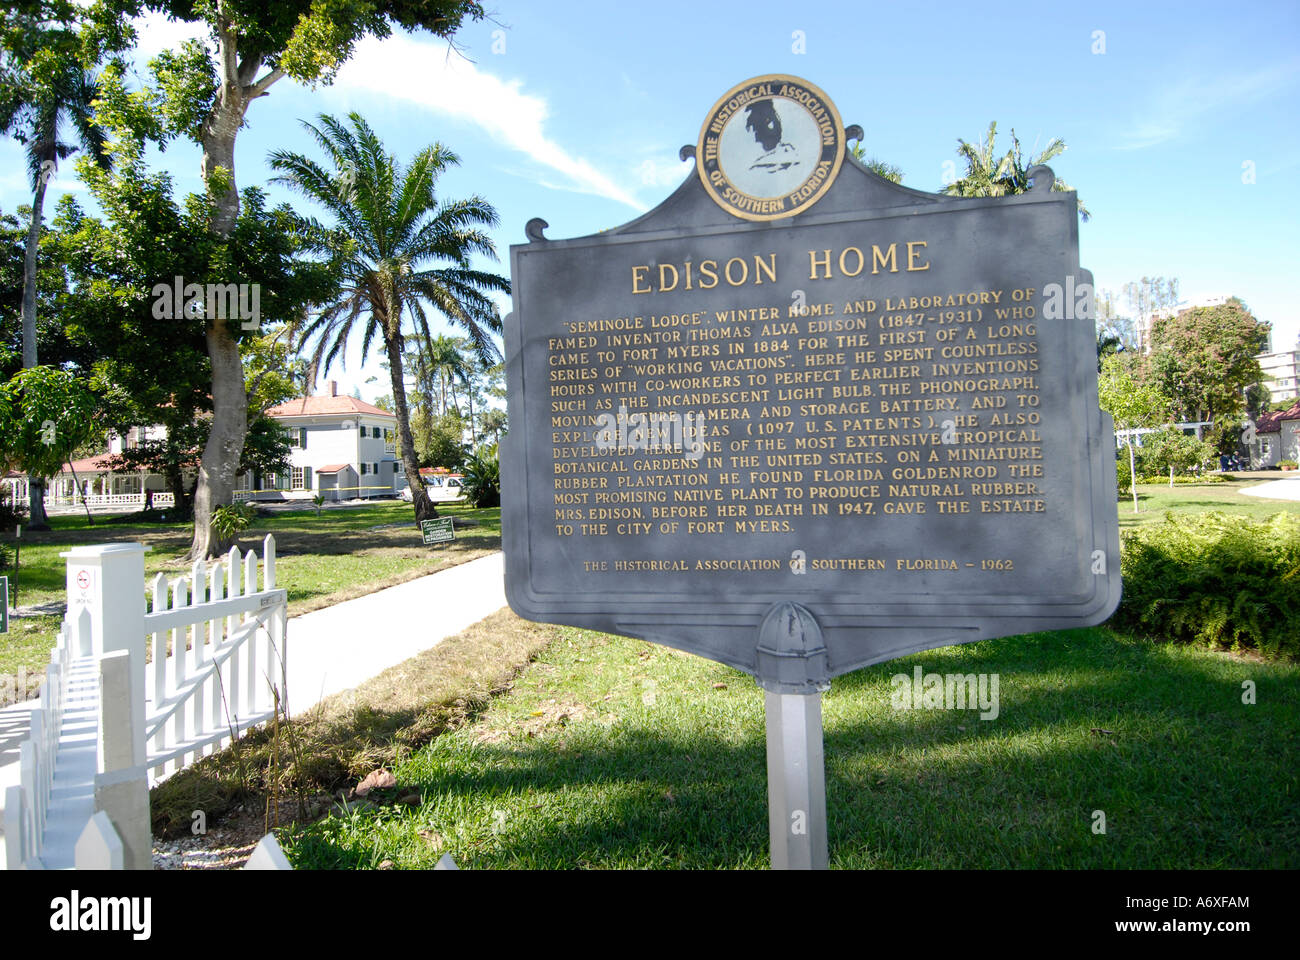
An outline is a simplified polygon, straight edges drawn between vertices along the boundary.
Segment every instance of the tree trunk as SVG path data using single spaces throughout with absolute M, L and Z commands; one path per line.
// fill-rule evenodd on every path
M 37 284 L 36 263 L 43 213 L 43 204 L 46 191 L 46 179 L 43 173 L 38 178 L 33 200 L 32 217 L 27 239 L 24 258 L 24 282 L 22 300 L 22 365 L 24 369 L 36 366 L 38 362 L 36 327 L 36 296 Z M 49 530 L 44 502 L 45 479 L 29 477 L 28 489 L 29 503 L 29 517 L 28 528 L 32 530 Z
M 172 492 L 174 504 L 172 511 L 174 519 L 183 520 L 189 517 L 191 513 L 190 495 L 186 488 L 183 469 L 177 468 L 167 470 L 165 476 L 168 488 Z
M 415 452 L 410 425 L 402 365 L 402 346 L 400 333 L 386 328 L 385 341 L 389 359 L 390 376 L 392 385 L 394 409 L 402 452 L 402 458 L 408 486 L 411 491 L 417 524 L 423 520 L 435 518 L 438 514 L 420 477 L 418 461 Z
M 202 455 L 194 499 L 194 533 L 188 560 L 203 559 L 221 554 L 231 546 L 210 527 L 214 509 L 232 502 L 233 487 L 247 432 L 247 397 L 238 345 L 226 321 L 207 317 L 206 342 L 212 370 L 213 416 L 211 430 Z M 220 89 L 213 110 L 204 127 L 201 175 L 214 200 L 213 233 L 224 240 L 232 234 L 239 212 L 239 199 L 235 180 L 234 147 L 247 103 L 237 83 L 225 82 Z M 222 34 L 220 55 L 233 57 L 234 34 Z M 221 190 L 212 180 L 219 167 L 225 172 Z
M 476 450 L 478 445 L 474 422 L 473 393 L 473 384 L 471 382 L 466 385 L 466 391 L 468 399 L 469 418 L 469 422 L 471 437 L 471 448 Z
M 35 531 L 46 531 L 50 529 L 44 503 L 45 487 L 45 478 L 37 478 L 28 476 L 29 510 L 27 529 Z
M 205 336 L 212 368 L 213 392 L 213 413 L 211 430 L 201 459 L 194 499 L 194 538 L 189 556 L 190 560 L 219 556 L 228 550 L 232 541 L 219 536 L 210 525 L 215 508 L 232 503 L 235 477 L 241 457 L 247 431 L 247 407 L 242 364 L 237 344 L 230 335 L 226 322 L 213 319 Z
M 24 369 L 36 366 L 38 362 L 36 324 L 36 300 L 37 284 L 36 263 L 43 213 L 43 206 L 46 190 L 46 179 L 43 172 L 38 178 L 33 200 L 32 217 L 26 244 L 24 260 L 24 280 L 22 304 L 22 356 Z

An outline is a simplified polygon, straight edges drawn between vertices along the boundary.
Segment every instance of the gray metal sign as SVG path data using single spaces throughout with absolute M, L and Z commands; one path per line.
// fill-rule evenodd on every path
M 1051 191 L 1052 171 L 1037 167 L 1028 194 L 966 200 L 913 190 L 881 179 L 844 153 L 845 131 L 826 97 L 805 81 L 780 76 L 748 80 L 717 102 L 693 148 L 698 170 L 654 210 L 623 226 L 578 239 L 546 239 L 540 219 L 527 225 L 528 243 L 511 248 L 514 307 L 505 327 L 510 431 L 503 446 L 503 532 L 508 603 L 520 616 L 643 638 L 724 662 L 763 679 L 770 692 L 805 693 L 852 669 L 945 644 L 1103 622 L 1119 603 L 1120 582 L 1112 424 L 1098 407 L 1090 274 L 1079 266 L 1075 194 Z M 809 616 L 819 632 L 819 653 L 794 656 L 760 642 L 759 625 L 778 608 Z

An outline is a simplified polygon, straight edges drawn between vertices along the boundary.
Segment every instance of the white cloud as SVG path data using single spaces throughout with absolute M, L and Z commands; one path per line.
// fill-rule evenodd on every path
M 1168 141 L 1180 135 L 1185 127 L 1195 124 L 1206 114 L 1237 104 L 1247 103 L 1270 96 L 1294 84 L 1300 73 L 1300 61 L 1293 61 L 1236 76 L 1210 78 L 1205 76 L 1187 77 L 1155 92 L 1140 109 L 1140 114 L 1123 134 L 1118 148 L 1125 150 L 1142 149 Z
M 137 31 L 136 58 L 141 67 L 158 54 L 166 50 L 178 50 L 185 40 L 193 38 L 208 39 L 208 31 L 202 26 L 168 18 L 163 13 L 147 12 L 133 22 Z
M 562 174 L 570 190 L 609 198 L 641 212 L 648 208 L 632 194 L 586 160 L 575 155 L 546 135 L 545 126 L 550 110 L 544 98 L 524 92 L 521 80 L 507 81 L 481 70 L 473 63 L 439 45 L 418 42 L 405 35 L 396 34 L 382 41 L 371 38 L 362 41 L 329 90 L 345 96 L 350 91 L 364 91 L 411 102 L 429 111 L 477 124 L 495 139 L 549 169 Z

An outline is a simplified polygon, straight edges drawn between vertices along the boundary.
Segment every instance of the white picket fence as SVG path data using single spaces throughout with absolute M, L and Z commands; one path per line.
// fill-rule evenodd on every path
M 111 494 L 89 494 L 84 496 L 76 490 L 57 494 L 47 492 L 46 503 L 63 506 L 72 505 L 80 506 L 83 502 L 91 507 L 124 506 L 143 506 L 145 502 L 145 493 Z M 153 507 L 172 507 L 175 497 L 169 492 L 155 491 L 151 500 Z
M 152 609 L 146 612 L 143 594 L 127 584 L 143 584 L 143 547 L 137 543 L 68 552 L 69 615 L 64 618 L 32 718 L 31 735 L 20 747 L 20 782 L 5 791 L 4 829 L 7 869 L 150 867 L 148 786 L 274 716 L 278 704 L 286 703 L 287 592 L 275 586 L 275 540 L 267 536 L 260 565 L 255 551 L 242 556 L 237 547 L 215 564 L 194 563 L 189 576 L 171 580 L 160 574 L 152 583 Z
M 66 641 L 69 625 L 65 618 L 39 689 L 37 709 L 32 712 L 30 737 L 19 746 L 20 782 L 7 788 L 5 810 L 6 865 L 8 869 L 18 869 L 40 854 L 53 787 L 55 761 L 63 726 L 71 652 Z
M 234 546 L 223 560 L 210 565 L 195 561 L 189 577 L 170 580 L 160 573 L 152 584 L 152 611 L 144 616 L 152 662 L 146 679 L 146 721 L 147 763 L 154 781 L 221 747 L 245 731 L 273 717 L 278 704 L 286 701 L 286 593 L 276 588 L 274 539 L 269 535 L 265 538 L 259 590 L 257 552 L 243 554 Z

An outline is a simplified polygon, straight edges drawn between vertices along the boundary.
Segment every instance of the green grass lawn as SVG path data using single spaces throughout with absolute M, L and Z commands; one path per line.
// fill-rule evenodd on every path
M 1300 666 L 1255 663 L 1221 654 L 1138 642 L 1100 628 L 997 640 L 935 650 L 840 677 L 823 700 L 831 866 L 844 868 L 1247 868 L 1300 866 Z M 569 629 L 476 722 L 440 736 L 396 766 L 397 795 L 419 791 L 419 804 L 370 807 L 283 832 L 286 846 L 298 867 L 373 868 L 388 859 L 398 868 L 428 868 L 448 851 L 463 868 L 764 868 L 768 853 L 763 697 L 751 678 L 717 663 L 642 642 Z M 1000 715 L 984 722 L 973 711 L 893 710 L 890 677 L 920 664 L 927 672 L 999 674 Z M 1255 681 L 1257 704 L 1242 704 L 1244 680 Z M 1106 834 L 1092 832 L 1097 810 L 1106 814 Z
M 287 589 L 291 616 L 429 573 L 500 548 L 500 508 L 477 510 L 463 505 L 439 504 L 439 512 L 466 521 L 452 544 L 426 547 L 413 523 L 413 507 L 399 501 L 381 501 L 364 507 L 324 509 L 318 517 L 314 508 L 277 512 L 259 518 L 238 538 L 241 550 L 255 549 L 261 556 L 263 536 L 273 533 L 277 547 L 277 584 Z M 49 533 L 23 532 L 18 582 L 20 606 L 64 601 L 66 572 L 60 553 L 78 545 L 136 541 L 146 543 L 145 566 L 148 579 L 161 572 L 174 579 L 189 572 L 184 556 L 190 543 L 190 524 L 108 522 L 108 517 L 97 517 L 93 527 L 82 514 L 53 516 Z M 11 619 L 10 634 L 0 635 L 0 675 L 16 675 L 20 667 L 31 673 L 44 669 L 61 620 L 60 614 Z M 4 685 L 0 683 L 0 706 L 4 701 Z M 3 541 L 12 548 L 12 532 Z
M 1139 512 L 1134 514 L 1131 496 L 1119 498 L 1118 511 L 1121 530 L 1161 520 L 1166 512 L 1171 511 L 1178 514 L 1214 511 L 1244 515 L 1258 520 L 1268 518 L 1279 512 L 1300 513 L 1300 501 L 1286 501 L 1254 497 L 1241 493 L 1242 489 L 1273 480 L 1284 479 L 1290 475 L 1279 472 L 1261 472 L 1246 478 L 1231 478 L 1223 482 L 1199 484 L 1181 484 L 1171 487 L 1166 484 L 1138 484 Z

